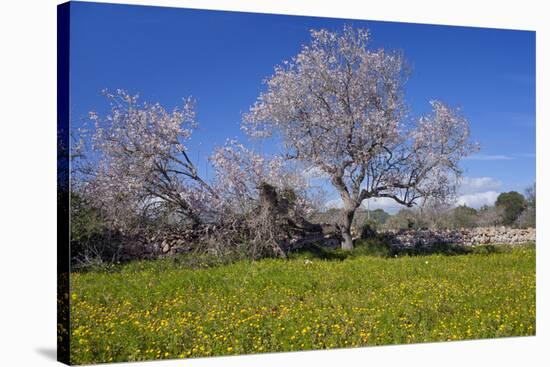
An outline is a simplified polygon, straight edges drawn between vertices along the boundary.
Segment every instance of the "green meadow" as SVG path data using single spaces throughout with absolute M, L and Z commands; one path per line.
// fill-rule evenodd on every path
M 71 280 L 71 362 L 78 364 L 200 357 L 209 356 L 367 346 L 535 335 L 535 246 L 529 245 L 495 251 L 474 251 L 468 254 L 383 257 L 361 255 L 337 258 L 328 260 L 306 254 L 287 259 L 242 260 L 229 264 L 213 266 L 199 263 L 192 267 L 177 258 L 137 262 L 73 274 Z

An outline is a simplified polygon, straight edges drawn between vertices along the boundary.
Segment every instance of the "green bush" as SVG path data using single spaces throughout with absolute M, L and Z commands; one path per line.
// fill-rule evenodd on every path
M 77 195 L 73 193 L 71 196 L 71 209 L 70 238 L 70 253 L 72 266 L 76 268 L 94 267 L 99 267 L 104 265 L 104 263 L 113 263 L 118 261 L 121 248 L 121 239 L 119 233 L 111 229 L 99 210 L 90 206 L 87 202 Z
M 312 243 L 313 244 L 308 244 L 297 250 L 288 254 L 288 259 L 311 259 L 334 260 L 343 260 L 348 257 L 349 253 L 343 251 L 339 249 L 332 249 L 324 247 L 318 244 Z
M 377 226 L 376 222 L 372 221 L 366 221 L 361 228 L 360 233 L 360 239 L 368 239 L 377 236 Z
M 358 239 L 355 244 L 355 247 L 350 255 L 354 256 L 365 256 L 388 257 L 393 256 L 394 252 L 389 241 L 383 237 L 378 235 L 374 235 L 369 238 L 365 239 Z
M 451 210 L 450 214 L 451 224 L 452 228 L 469 228 L 476 227 L 478 220 L 478 216 L 477 211 L 473 208 L 469 207 L 465 205 L 461 205 Z

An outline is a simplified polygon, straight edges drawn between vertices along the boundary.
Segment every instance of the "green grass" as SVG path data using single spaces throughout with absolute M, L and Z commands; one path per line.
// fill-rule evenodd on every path
M 106 270 L 72 274 L 71 315 L 71 361 L 76 364 L 285 351 L 514 336 L 535 334 L 535 247 L 528 246 L 502 251 L 480 251 L 464 255 L 448 256 L 443 255 L 390 257 L 354 256 L 333 260 L 307 259 L 300 257 L 289 260 L 240 261 L 232 264 L 202 269 L 190 269 L 180 261 L 164 260 L 131 263 Z

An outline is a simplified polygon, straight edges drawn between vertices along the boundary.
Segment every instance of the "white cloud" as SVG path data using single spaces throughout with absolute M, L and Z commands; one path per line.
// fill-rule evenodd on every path
M 471 194 L 490 191 L 494 191 L 498 189 L 502 186 L 502 182 L 494 178 L 490 177 L 463 177 L 459 183 L 458 190 L 459 195 Z
M 457 190 L 458 191 L 455 205 L 466 205 L 477 209 L 484 205 L 494 205 L 496 199 L 500 193 L 499 190 L 502 186 L 502 182 L 492 177 L 470 177 L 466 176 L 461 178 Z M 368 208 L 371 210 L 382 209 L 391 214 L 397 213 L 401 209 L 406 207 L 399 204 L 390 198 L 372 198 L 368 200 Z M 332 208 L 343 208 L 343 202 L 339 197 L 326 202 L 325 206 L 327 209 Z M 367 208 L 367 199 L 362 204 L 363 208 Z
M 457 198 L 456 205 L 466 205 L 478 209 L 484 205 L 493 205 L 495 202 L 500 192 L 492 191 L 486 191 L 484 192 L 480 192 L 468 194 L 461 195 Z
M 502 182 L 492 177 L 462 177 L 458 187 L 458 195 L 455 205 L 466 205 L 477 209 L 484 205 L 493 205 L 495 202 L 499 194 L 498 190 L 502 186 Z
M 466 157 L 463 159 L 470 160 L 493 161 L 496 160 L 510 160 L 515 159 L 511 156 L 505 155 L 494 155 L 480 154 L 476 154 L 478 155 L 474 155 Z

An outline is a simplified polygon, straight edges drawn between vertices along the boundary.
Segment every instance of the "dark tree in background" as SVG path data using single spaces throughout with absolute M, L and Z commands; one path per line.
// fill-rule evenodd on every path
M 511 225 L 517 220 L 520 215 L 527 207 L 527 203 L 523 195 L 515 191 L 509 191 L 511 192 L 502 193 L 498 196 L 495 204 L 497 208 L 498 207 L 503 209 L 503 225 Z

